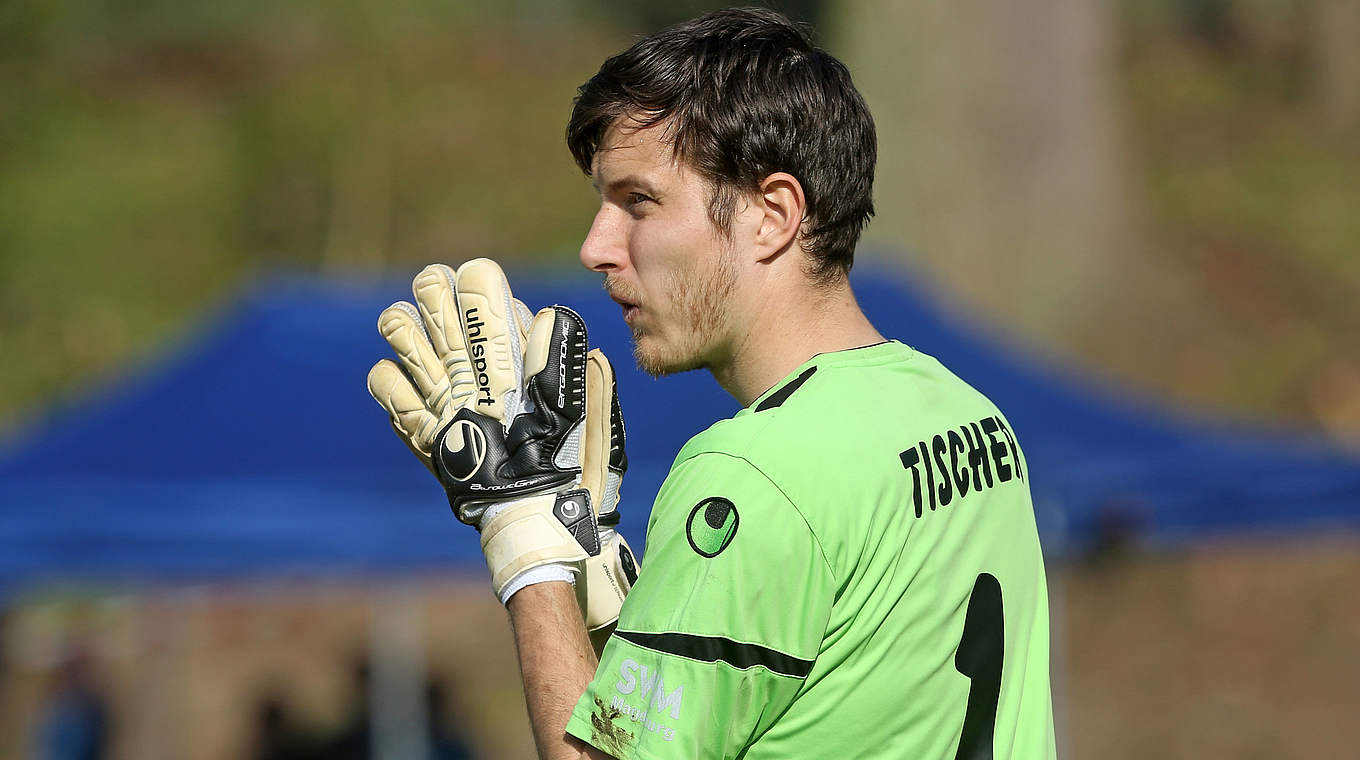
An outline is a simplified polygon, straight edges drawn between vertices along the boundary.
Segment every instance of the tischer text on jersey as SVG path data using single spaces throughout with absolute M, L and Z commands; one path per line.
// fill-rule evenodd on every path
M 684 446 L 657 498 L 647 530 L 646 559 L 594 678 L 571 717 L 568 732 L 619 758 L 1026 758 L 1055 756 L 1049 676 L 1049 631 L 1045 576 L 1020 440 L 998 408 L 929 356 L 896 342 L 815 356 L 734 418 L 717 423 Z

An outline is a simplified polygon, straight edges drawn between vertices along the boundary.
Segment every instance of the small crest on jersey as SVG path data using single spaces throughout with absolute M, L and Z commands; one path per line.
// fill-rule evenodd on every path
M 736 534 L 739 523 L 739 518 L 736 508 L 730 500 L 720 497 L 710 497 L 699 502 L 690 512 L 686 526 L 687 537 L 690 545 L 696 553 L 708 558 L 715 557 L 729 546 Z

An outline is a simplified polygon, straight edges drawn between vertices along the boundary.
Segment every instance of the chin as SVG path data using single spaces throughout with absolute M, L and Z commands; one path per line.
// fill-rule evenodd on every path
M 686 352 L 662 343 L 652 336 L 634 334 L 633 350 L 635 362 L 640 370 L 655 378 L 703 368 L 707 365 L 701 358 L 701 353 L 697 351 Z

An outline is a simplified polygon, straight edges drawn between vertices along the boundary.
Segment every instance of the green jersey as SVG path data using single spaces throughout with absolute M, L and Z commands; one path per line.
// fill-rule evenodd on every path
M 929 356 L 896 342 L 816 356 L 732 419 L 718 422 L 683 447 L 658 495 L 647 530 L 645 562 L 590 686 L 577 704 L 566 730 L 616 758 L 1051 758 L 1055 756 L 1049 676 L 1049 639 L 1046 585 L 1023 453 L 1009 424 L 993 404 Z

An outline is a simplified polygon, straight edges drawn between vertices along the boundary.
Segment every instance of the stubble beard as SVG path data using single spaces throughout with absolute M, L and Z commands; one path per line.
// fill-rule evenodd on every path
M 675 324 L 669 328 L 669 340 L 664 342 L 641 326 L 631 326 L 635 362 L 640 369 L 655 378 L 712 366 L 721 350 L 714 340 L 726 321 L 736 278 L 735 257 L 731 251 L 724 250 L 709 271 L 705 273 L 699 266 L 671 273 L 666 284 L 670 295 Z

